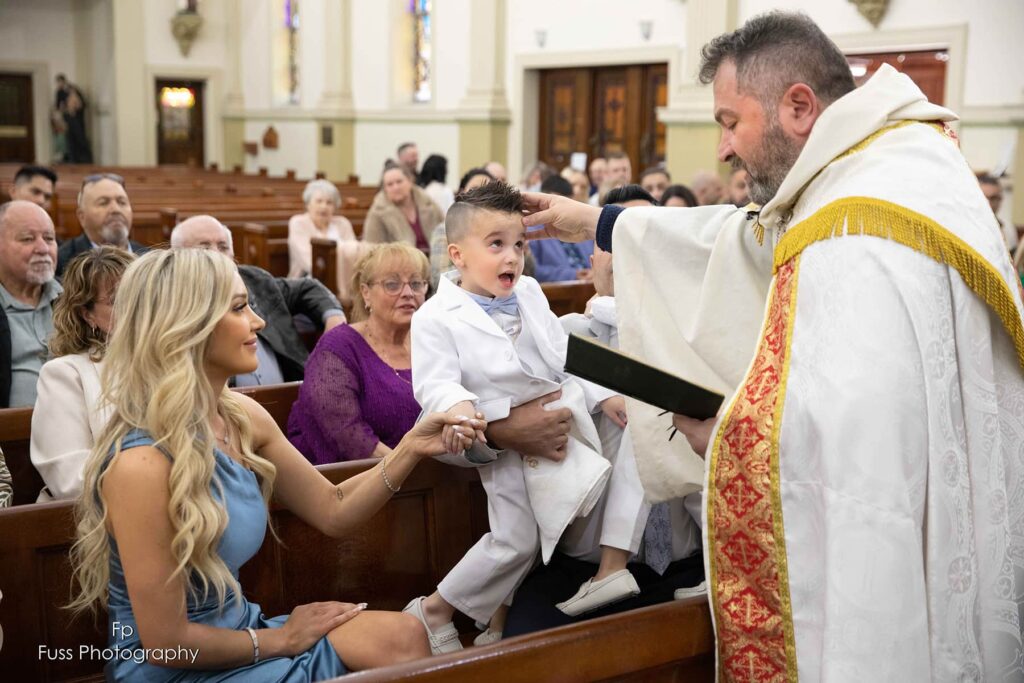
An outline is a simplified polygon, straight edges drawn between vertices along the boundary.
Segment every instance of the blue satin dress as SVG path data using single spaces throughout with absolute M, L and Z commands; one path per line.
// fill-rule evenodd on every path
M 171 666 L 165 667 L 147 663 L 130 603 L 116 542 L 111 538 L 109 594 L 108 653 L 114 653 L 104 669 L 108 681 L 191 681 L 267 682 L 276 681 L 292 683 L 326 680 L 346 674 L 346 669 L 327 638 L 323 637 L 309 650 L 293 658 L 280 657 L 233 669 L 201 670 L 174 668 L 169 656 L 164 658 Z M 255 474 L 216 448 L 214 478 L 220 482 L 228 515 L 228 523 L 218 547 L 218 553 L 237 580 L 239 568 L 260 549 L 267 528 L 267 511 Z M 216 595 L 213 591 L 201 605 L 188 597 L 187 614 L 189 621 L 232 630 L 278 628 L 285 624 L 286 615 L 269 619 L 261 614 L 260 607 L 242 598 L 239 604 L 231 592 L 220 610 Z M 141 431 L 133 431 L 124 440 L 122 449 L 152 444 L 154 440 Z M 216 499 L 221 500 L 217 485 L 211 484 Z M 184 651 L 175 656 L 190 657 Z

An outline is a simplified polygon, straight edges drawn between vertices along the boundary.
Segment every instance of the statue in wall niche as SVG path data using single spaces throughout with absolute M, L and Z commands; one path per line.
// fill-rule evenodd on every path
M 262 144 L 265 149 L 277 149 L 279 143 L 277 130 L 272 126 L 268 126 L 262 138 Z
M 848 0 L 855 5 L 860 14 L 866 18 L 873 26 L 877 28 L 885 14 L 888 8 L 889 0 Z
M 187 57 L 203 23 L 203 18 L 198 14 L 197 4 L 191 0 L 183 9 L 179 10 L 171 20 L 171 32 L 176 41 L 183 56 Z

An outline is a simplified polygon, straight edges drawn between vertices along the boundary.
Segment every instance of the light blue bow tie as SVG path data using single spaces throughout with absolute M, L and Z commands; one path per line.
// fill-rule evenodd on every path
M 472 299 L 477 302 L 488 315 L 497 312 L 513 315 L 518 314 L 518 308 L 517 295 L 513 294 L 507 297 L 499 298 L 488 298 L 469 293 Z

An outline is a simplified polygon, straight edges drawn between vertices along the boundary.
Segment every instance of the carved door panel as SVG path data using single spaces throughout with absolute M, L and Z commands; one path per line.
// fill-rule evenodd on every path
M 643 100 L 642 95 L 643 74 L 644 66 L 630 66 L 629 67 L 598 69 L 594 77 L 594 127 L 589 150 L 590 157 L 604 156 L 612 152 L 625 152 L 633 162 L 635 174 L 638 170 L 635 166 L 640 156 Z
M 930 50 L 926 51 L 846 55 L 854 74 L 855 83 L 859 86 L 868 80 L 882 64 L 888 64 L 909 76 L 927 97 L 930 102 L 940 105 L 944 105 L 946 72 L 949 56 L 946 50 Z
M 668 80 L 668 70 L 666 64 L 654 64 L 644 68 L 644 82 L 643 129 L 641 135 L 638 161 L 634 170 L 640 173 L 643 169 L 657 165 L 665 159 L 665 125 L 657 120 L 657 108 L 667 106 Z
M 586 150 L 590 127 L 589 95 L 591 87 L 591 72 L 587 69 L 562 69 L 541 72 L 539 132 L 540 148 L 539 158 L 558 170 L 569 164 L 571 153 Z

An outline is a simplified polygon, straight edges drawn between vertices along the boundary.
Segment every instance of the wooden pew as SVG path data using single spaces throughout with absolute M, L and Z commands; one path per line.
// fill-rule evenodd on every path
M 714 680 L 714 639 L 707 599 L 699 597 L 649 607 L 509 639 L 487 646 L 350 675 L 334 680 L 355 683 L 398 681 L 461 683 L 492 681 L 532 683 L 536 681 L 556 681 L 563 683 L 623 680 L 709 682 Z
M 428 461 L 420 464 L 390 503 L 358 531 L 343 539 L 328 539 L 283 509 L 273 509 L 273 524 L 282 542 L 278 544 L 269 533 L 259 552 L 239 573 L 248 598 L 260 604 L 266 615 L 286 615 L 299 604 L 323 600 L 367 601 L 374 609 L 399 610 L 410 597 L 431 592 L 444 575 L 487 528 L 485 497 L 475 471 Z M 102 680 L 102 661 L 78 658 L 79 646 L 106 647 L 107 616 L 101 613 L 95 621 L 88 615 L 74 619 L 61 607 L 70 600 L 70 567 L 67 554 L 74 535 L 71 502 L 63 501 L 0 510 L 0 589 L 5 594 L 0 602 L 0 620 L 6 636 L 0 655 L 0 667 L 5 680 L 60 681 Z M 319 470 L 335 484 L 375 466 L 376 459 L 322 466 Z M 53 661 L 39 655 L 39 647 L 72 648 L 73 658 Z
M 44 482 L 30 460 L 30 433 L 33 408 L 0 409 L 0 444 L 12 476 L 14 491 L 13 506 L 35 503 Z M 282 429 L 286 432 L 288 415 L 292 405 L 296 399 L 301 381 L 276 385 L 234 389 L 249 396 L 268 409 Z
M 312 271 L 310 275 L 321 283 L 337 296 L 338 292 L 337 281 L 337 250 L 335 240 L 313 237 L 311 241 L 312 251 Z
M 584 313 L 589 299 L 593 297 L 595 292 L 592 282 L 586 281 L 563 281 L 561 282 L 550 282 L 542 283 L 541 287 L 549 302 L 551 309 L 557 317 L 570 313 Z

